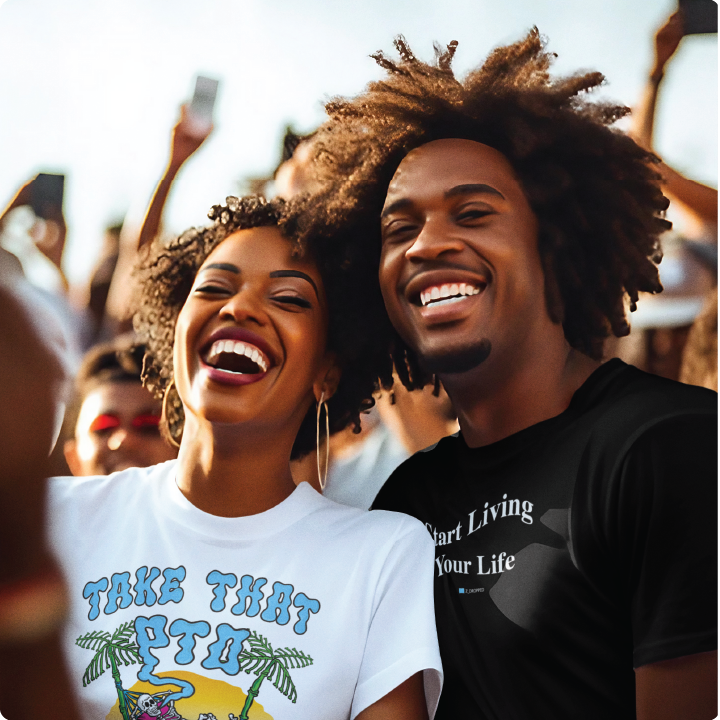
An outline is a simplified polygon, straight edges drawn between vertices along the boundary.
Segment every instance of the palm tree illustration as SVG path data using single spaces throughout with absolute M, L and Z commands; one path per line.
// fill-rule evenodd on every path
M 269 642 L 262 636 L 253 631 L 247 640 L 251 649 L 242 651 L 238 657 L 240 669 L 257 676 L 248 692 L 246 701 L 238 720 L 248 720 L 248 712 L 259 692 L 261 685 L 266 678 L 271 680 L 274 686 L 284 695 L 294 703 L 296 702 L 297 692 L 289 672 L 289 668 L 302 668 L 313 664 L 313 659 L 295 648 L 284 648 L 274 651 Z
M 82 636 L 76 640 L 76 644 L 83 648 L 97 651 L 83 675 L 83 686 L 87 686 L 110 668 L 118 694 L 120 711 L 124 720 L 132 720 L 125 692 L 122 687 L 120 675 L 118 667 L 120 663 L 127 665 L 141 662 L 138 645 L 131 642 L 131 638 L 134 633 L 134 625 L 133 620 L 123 624 L 111 634 L 106 631 L 92 631 Z

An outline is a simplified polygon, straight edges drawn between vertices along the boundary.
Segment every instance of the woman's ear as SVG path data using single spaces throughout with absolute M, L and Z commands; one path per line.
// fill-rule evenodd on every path
M 336 392 L 341 376 L 342 372 L 336 361 L 334 354 L 330 357 L 330 363 L 328 368 L 320 379 L 313 384 L 313 389 L 316 401 L 320 403 L 320 398 L 323 397 L 323 401 L 328 401 Z

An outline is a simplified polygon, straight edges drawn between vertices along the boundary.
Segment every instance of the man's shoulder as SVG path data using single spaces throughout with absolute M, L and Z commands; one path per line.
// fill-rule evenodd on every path
M 618 361 L 614 361 L 605 374 L 604 383 L 599 381 L 595 398 L 587 397 L 587 405 L 595 407 L 601 420 L 605 420 L 608 428 L 614 428 L 616 432 L 633 432 L 644 427 L 651 427 L 656 423 L 670 419 L 696 416 L 706 417 L 710 422 L 717 413 L 717 393 L 708 389 L 685 384 L 648 373 Z
M 459 433 L 441 439 L 438 443 L 416 453 L 398 466 L 383 486 L 372 505 L 373 510 L 383 509 L 409 513 L 407 506 L 408 499 L 422 501 L 423 497 L 430 494 L 439 482 L 452 474 L 460 444 Z

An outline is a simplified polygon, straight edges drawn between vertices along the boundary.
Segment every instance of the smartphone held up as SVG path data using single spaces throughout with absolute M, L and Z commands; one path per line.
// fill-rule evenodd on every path
M 214 104 L 216 100 L 219 81 L 199 74 L 196 79 L 195 90 L 191 101 L 187 109 L 187 119 L 190 132 L 199 137 L 207 135 L 212 125 Z
M 39 173 L 29 186 L 30 194 L 29 204 L 37 217 L 45 220 L 57 218 L 62 215 L 65 176 L 61 174 Z
M 703 34 L 710 34 L 718 32 L 718 4 L 713 0 L 679 0 L 679 9 L 682 14 L 684 35 Z

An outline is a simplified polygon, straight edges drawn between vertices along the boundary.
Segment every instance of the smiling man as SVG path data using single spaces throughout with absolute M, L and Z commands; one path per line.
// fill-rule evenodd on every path
M 330 119 L 316 137 L 316 166 L 322 182 L 323 223 L 357 256 L 372 257 L 379 284 L 368 278 L 367 307 L 381 291 L 393 329 L 387 340 L 399 375 L 409 389 L 440 379 L 453 402 L 462 431 L 402 464 L 379 493 L 373 507 L 407 512 L 423 521 L 435 541 L 436 614 L 446 681 L 436 718 L 525 719 L 713 718 L 716 713 L 716 394 L 647 375 L 615 359 L 602 364 L 604 339 L 629 333 L 628 317 L 641 291 L 658 292 L 659 235 L 669 227 L 662 214 L 667 206 L 651 156 L 611 125 L 628 110 L 606 103 L 590 103 L 580 95 L 603 82 L 599 72 L 552 80 L 547 72 L 551 60 L 536 30 L 520 43 L 495 50 L 484 65 L 459 82 L 450 69 L 456 43 L 437 51 L 435 67 L 418 61 L 401 37 L 396 43 L 401 62 L 375 55 L 389 75 L 357 98 L 329 103 Z M 377 317 L 378 332 L 385 332 L 386 318 Z

